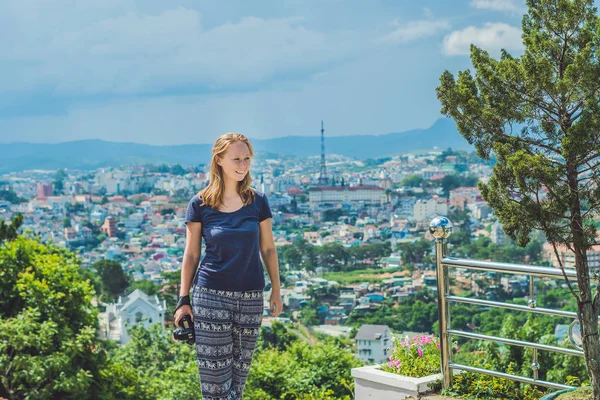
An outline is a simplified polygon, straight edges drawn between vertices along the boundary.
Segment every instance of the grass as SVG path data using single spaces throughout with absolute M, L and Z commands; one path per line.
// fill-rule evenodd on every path
M 366 269 L 344 272 L 336 272 L 324 273 L 322 277 L 327 280 L 339 282 L 341 284 L 346 284 L 366 282 L 371 283 L 377 283 L 389 278 L 388 276 L 384 277 L 381 275 L 387 274 L 391 274 L 402 271 L 402 268 L 387 268 L 385 269 Z

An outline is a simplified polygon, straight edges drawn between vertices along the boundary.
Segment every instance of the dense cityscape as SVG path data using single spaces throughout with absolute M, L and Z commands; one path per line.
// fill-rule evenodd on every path
M 375 159 L 355 160 L 330 154 L 324 166 L 315 158 L 257 159 L 252 168 L 255 189 L 267 194 L 273 212 L 274 234 L 281 266 L 282 294 L 285 306 L 284 315 L 270 319 L 266 300 L 264 326 L 274 321 L 303 324 L 328 335 L 358 337 L 357 356 L 366 363 L 382 363 L 386 356 L 385 346 L 375 349 L 366 331 L 384 329 L 384 323 L 368 324 L 362 329 L 357 323 L 362 315 L 379 308 L 386 298 L 397 306 L 410 296 L 425 289 L 435 292 L 434 240 L 427 230 L 431 218 L 439 215 L 448 216 L 456 226 L 450 251 L 460 252 L 467 243 L 515 249 L 477 189 L 477 181 L 487 182 L 491 171 L 491 162 L 485 162 L 472 153 L 447 149 Z M 112 287 L 116 302 L 104 305 L 104 312 L 100 314 L 100 337 L 113 339 L 124 344 L 129 340 L 126 327 L 137 297 L 153 305 L 137 316 L 137 321 L 170 323 L 185 241 L 184 213 L 189 199 L 207 184 L 208 166 L 148 165 L 100 169 L 93 171 L 27 171 L 10 173 L 1 177 L 1 217 L 8 222 L 18 213 L 23 214 L 22 231 L 77 253 L 83 267 L 90 269 L 97 263 L 108 260 L 118 263 L 130 284 L 125 291 Z M 526 277 L 494 279 L 483 274 L 458 274 L 456 278 L 456 290 L 496 298 L 501 291 L 505 297 L 522 296 L 527 285 Z M 519 255 L 524 262 L 558 266 L 554 254 L 542 235 L 536 235 L 534 245 L 525 254 L 507 253 L 505 261 L 514 261 Z M 394 326 L 395 334 L 415 330 L 430 332 L 432 327 L 426 324 L 418 326 Z M 600 248 L 590 256 L 591 267 L 597 268 L 600 261 Z M 560 255 L 568 265 L 570 256 L 566 251 Z

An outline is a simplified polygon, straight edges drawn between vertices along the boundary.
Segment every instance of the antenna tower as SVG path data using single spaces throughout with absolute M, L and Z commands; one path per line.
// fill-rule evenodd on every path
M 321 121 L 321 155 L 320 170 L 320 174 L 318 180 L 319 186 L 328 186 L 329 184 L 329 180 L 327 176 L 326 164 L 325 157 L 325 151 L 324 132 L 323 121 Z

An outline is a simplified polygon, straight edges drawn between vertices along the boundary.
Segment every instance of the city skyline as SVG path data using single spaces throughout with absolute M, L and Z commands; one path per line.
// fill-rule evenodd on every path
M 253 4 L 236 3 L 132 1 L 91 1 L 82 6 L 70 0 L 41 3 L 25 2 L 0 4 L 0 51 L 5 61 L 0 67 L 0 142 L 55 143 L 88 139 L 161 145 L 210 143 L 223 132 L 238 131 L 257 140 L 291 135 L 319 136 L 319 120 L 326 120 L 328 137 L 363 134 L 374 135 L 429 127 L 441 117 L 435 91 L 440 74 L 447 69 L 453 72 L 469 68 L 468 46 L 474 42 L 497 57 L 501 47 L 518 56 L 522 50 L 520 20 L 525 9 L 524 0 L 473 0 L 450 4 L 437 0 L 428 0 L 416 5 L 382 2 L 361 3 L 325 0 L 308 3 L 291 0 Z

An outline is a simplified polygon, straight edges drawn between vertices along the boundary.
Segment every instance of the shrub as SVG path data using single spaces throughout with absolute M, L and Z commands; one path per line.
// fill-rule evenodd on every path
M 438 338 L 432 335 L 415 335 L 411 341 L 407 336 L 402 337 L 394 334 L 390 356 L 387 363 L 382 364 L 381 369 L 384 371 L 411 377 L 423 377 L 429 375 L 440 373 L 440 368 L 441 362 L 440 357 L 440 344 Z M 453 343 L 454 350 L 458 351 L 457 343 Z

